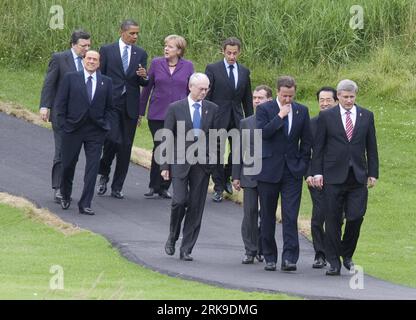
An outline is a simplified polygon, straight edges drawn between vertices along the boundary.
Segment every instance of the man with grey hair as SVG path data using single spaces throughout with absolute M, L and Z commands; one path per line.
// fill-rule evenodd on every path
M 364 215 L 366 211 L 368 195 L 368 189 L 374 186 L 378 177 L 378 156 L 376 136 L 373 113 L 355 104 L 358 87 L 354 81 L 348 80 L 341 80 L 337 87 L 338 105 L 331 109 L 320 112 L 312 159 L 312 171 L 315 187 L 323 190 L 326 208 L 325 213 L 325 249 L 327 261 L 331 264 L 325 275 L 332 276 L 340 275 L 342 256 L 344 268 L 351 270 L 354 266 L 352 259 L 357 244 Z M 343 213 L 345 213 L 346 225 L 341 239 L 343 219 Z
M 172 179 L 173 192 L 171 208 L 170 231 L 165 247 L 165 252 L 169 255 L 175 254 L 175 244 L 179 237 L 182 220 L 185 219 L 183 227 L 183 236 L 180 251 L 180 259 L 186 261 L 193 261 L 191 254 L 199 234 L 208 187 L 209 177 L 214 167 L 209 164 L 210 155 L 217 150 L 210 150 L 208 146 L 214 145 L 216 148 L 216 143 L 209 142 L 209 129 L 218 129 L 218 106 L 205 99 L 209 89 L 209 79 L 204 73 L 194 73 L 189 79 L 189 87 L 190 93 L 187 98 L 180 100 L 169 105 L 167 114 L 164 123 L 164 129 L 173 134 L 174 157 L 172 163 L 161 163 L 161 175 L 166 180 Z M 196 154 L 202 150 L 190 148 L 194 144 L 206 138 L 205 154 L 198 154 L 196 163 L 192 162 L 188 153 Z M 182 143 L 177 142 L 190 136 L 195 138 L 191 141 L 186 139 L 184 147 L 178 149 Z M 155 157 L 159 157 L 157 150 Z

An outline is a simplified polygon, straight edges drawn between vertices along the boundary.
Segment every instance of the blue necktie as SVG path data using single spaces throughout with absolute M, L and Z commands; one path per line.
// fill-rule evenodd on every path
M 200 113 L 199 108 L 202 106 L 198 103 L 194 103 L 193 105 L 194 109 L 193 116 L 193 128 L 196 129 L 200 129 L 201 116 Z M 195 135 L 196 136 L 197 136 L 196 132 Z
M 81 63 L 82 58 L 78 56 L 76 59 L 77 59 L 77 71 L 79 71 L 83 70 L 83 68 L 82 61 Z
M 229 76 L 229 80 L 231 85 L 234 90 L 235 88 L 235 79 L 233 71 L 234 67 L 234 65 L 229 65 L 229 72 L 230 70 Z
M 92 100 L 92 76 L 89 76 L 86 84 L 87 92 L 89 100 L 90 104 Z
M 122 57 L 122 61 L 124 72 L 125 73 L 127 73 L 128 65 L 128 48 L 127 44 L 124 48 L 123 54 Z

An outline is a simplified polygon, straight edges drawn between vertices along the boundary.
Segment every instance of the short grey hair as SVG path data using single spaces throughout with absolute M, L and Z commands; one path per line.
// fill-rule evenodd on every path
M 197 83 L 204 80 L 208 82 L 208 84 L 210 83 L 209 79 L 207 75 L 203 73 L 200 73 L 196 72 L 191 75 L 189 81 L 189 86 L 195 85 Z
M 337 92 L 346 91 L 357 93 L 358 92 L 358 88 L 357 84 L 353 81 L 348 79 L 344 79 L 339 82 L 337 86 Z

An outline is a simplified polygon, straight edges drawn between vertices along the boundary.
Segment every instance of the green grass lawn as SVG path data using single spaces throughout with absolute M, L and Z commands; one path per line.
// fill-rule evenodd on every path
M 414 271 L 416 263 L 416 243 L 415 239 L 416 221 L 415 217 L 416 207 L 416 181 L 413 167 L 416 162 L 416 154 L 414 144 L 416 137 L 416 114 L 414 110 L 414 96 L 409 92 L 400 96 L 397 85 L 400 81 L 393 79 L 391 88 L 384 81 L 382 86 L 387 86 L 383 92 L 375 83 L 370 83 L 378 93 L 385 92 L 383 96 L 372 94 L 371 90 L 358 94 L 357 103 L 373 111 L 375 115 L 380 161 L 380 179 L 376 187 L 369 192 L 369 203 L 355 257 L 355 262 L 363 267 L 365 272 L 378 277 L 398 283 L 416 287 L 416 275 Z M 37 110 L 43 78 L 43 71 L 9 71 L 0 67 L 0 100 L 16 102 L 32 110 Z M 152 145 L 150 133 L 145 121 L 136 133 L 135 145 L 149 149 Z M 311 211 L 311 201 L 306 187 L 304 187 L 300 215 L 305 218 L 309 218 Z M 364 77 L 363 66 L 355 66 L 352 74 L 346 70 L 335 78 L 356 77 Z M 303 83 L 309 87 L 317 81 L 316 76 L 310 73 L 295 74 L 296 78 L 302 79 Z M 310 99 L 299 99 L 308 106 L 312 116 L 317 114 L 317 105 L 312 95 Z M 393 98 L 386 98 L 390 96 L 389 89 Z M 374 65 L 371 70 L 376 70 Z
M 0 299 L 182 299 L 261 299 L 276 300 L 293 298 L 286 295 L 230 290 L 179 279 L 157 273 L 127 261 L 102 237 L 87 231 L 68 236 L 42 223 L 33 220 L 21 210 L 0 204 L 0 242 L 2 246 L 0 253 Z M 57 275 L 56 271 L 50 274 L 51 266 L 61 266 L 63 271 L 63 290 L 50 288 L 50 281 L 55 284 L 53 277 Z

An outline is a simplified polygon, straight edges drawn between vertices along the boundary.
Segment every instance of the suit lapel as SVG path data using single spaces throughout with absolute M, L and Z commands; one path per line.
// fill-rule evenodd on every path
M 84 71 L 79 71 L 77 74 L 79 78 L 79 82 L 82 89 L 83 90 L 80 90 L 84 98 L 88 105 L 89 103 L 90 105 L 89 101 L 86 84 L 84 73 Z
M 231 86 L 228 74 L 225 66 L 224 61 L 220 61 L 219 67 L 220 69 L 220 75 L 221 73 L 225 80 L 225 81 L 229 87 L 231 89 L 235 90 L 235 88 Z
M 179 72 L 179 70 L 183 67 L 184 63 L 183 63 L 182 59 L 179 59 L 176 67 L 173 73 L 172 74 L 172 75 L 178 72 Z M 168 72 L 170 76 L 170 71 L 168 65 L 167 68 L 168 66 Z M 166 64 L 167 66 L 167 63 Z
M 237 85 L 235 90 L 238 91 L 241 85 L 241 80 L 243 79 L 244 71 L 241 67 L 241 65 L 237 63 L 236 62 L 237 66 L 238 74 Z
M 340 108 L 341 108 L 339 104 L 337 106 L 330 110 L 334 110 L 335 124 L 338 129 L 339 127 L 346 143 L 348 143 L 349 142 L 346 134 L 344 126 L 342 120 L 341 112 Z
M 362 122 L 362 112 L 361 108 L 356 105 L 356 121 L 353 130 L 351 141 L 354 139 L 357 134 L 359 129 L 360 129 Z
M 119 69 L 124 75 L 124 70 L 121 57 L 120 51 L 119 42 L 117 42 L 113 44 L 112 51 L 113 56 L 114 60 L 112 61 L 117 61 L 115 62 L 119 65 Z
M 75 62 L 72 55 L 72 51 L 70 50 L 68 50 L 68 51 L 65 58 L 67 64 L 70 70 L 77 71 L 77 66 L 76 68 Z
M 208 130 L 208 123 L 207 119 L 209 115 L 208 106 L 207 108 L 206 104 L 204 100 L 202 101 L 201 114 L 201 130 L 204 130 L 202 131 L 207 132 Z
M 93 105 L 95 101 L 98 94 L 100 94 L 100 90 L 101 92 L 103 85 L 104 87 L 104 83 L 102 79 L 101 75 L 97 70 L 96 75 L 96 89 L 93 98 L 91 102 L 91 105 Z
M 188 99 L 186 99 L 184 105 L 185 121 L 185 130 L 186 134 L 189 130 L 193 129 L 193 125 L 192 118 L 190 112 L 189 104 Z
M 292 123 L 288 137 L 289 137 L 293 134 L 294 130 L 298 124 L 299 122 L 299 108 L 296 103 L 292 103 Z
M 133 66 L 136 66 L 137 52 L 137 48 L 135 46 L 131 45 L 131 54 L 130 61 L 126 74 L 127 74 L 132 71 Z

